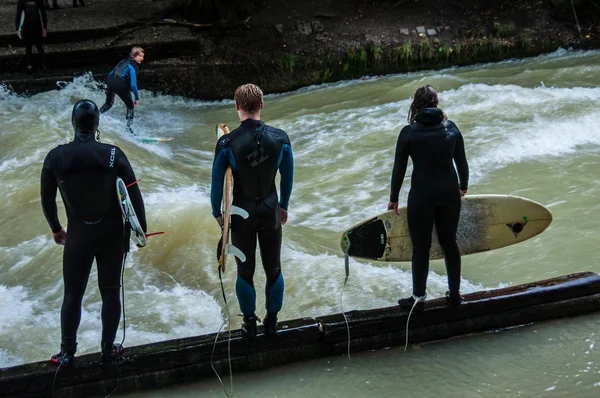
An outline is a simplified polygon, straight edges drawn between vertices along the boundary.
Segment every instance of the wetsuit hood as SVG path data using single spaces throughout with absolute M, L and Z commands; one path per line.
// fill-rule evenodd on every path
M 442 110 L 436 107 L 430 107 L 426 108 L 415 116 L 415 121 L 421 123 L 431 125 L 436 125 L 442 122 L 444 118 L 444 115 Z
M 99 124 L 99 111 L 97 106 L 93 101 L 87 100 L 81 100 L 74 105 L 72 115 L 72 124 L 75 131 L 75 136 L 84 141 L 88 140 L 89 138 L 93 136 L 97 129 Z

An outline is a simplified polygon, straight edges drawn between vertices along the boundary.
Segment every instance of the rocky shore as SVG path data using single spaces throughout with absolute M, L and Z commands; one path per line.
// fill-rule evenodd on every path
M 473 0 L 396 0 L 386 1 L 340 0 L 307 1 L 297 0 L 265 0 L 260 8 L 243 21 L 196 24 L 172 13 L 172 0 L 88 0 L 85 7 L 72 8 L 70 2 L 58 1 L 62 9 L 48 11 L 49 27 L 45 44 L 48 72 L 25 73 L 24 49 L 14 30 L 16 0 L 6 0 L 0 4 L 0 81 L 16 92 L 27 93 L 56 89 L 58 81 L 67 81 L 86 72 L 91 72 L 96 80 L 102 81 L 115 63 L 126 56 L 132 45 L 142 45 L 147 51 L 140 75 L 140 87 L 151 91 L 207 100 L 230 98 L 236 86 L 246 82 L 256 82 L 268 93 L 283 92 L 309 85 L 368 76 L 447 67 L 531 56 L 561 48 L 596 48 L 600 46 L 599 10 L 588 0 L 574 1 L 574 12 L 570 1 L 552 0 L 543 1 Z

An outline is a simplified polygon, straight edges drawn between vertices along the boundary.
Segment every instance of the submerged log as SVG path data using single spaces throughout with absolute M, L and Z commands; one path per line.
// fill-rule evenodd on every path
M 262 369 L 286 363 L 344 353 L 348 344 L 348 330 L 342 313 L 315 318 L 305 318 L 282 322 L 277 336 L 269 338 L 262 333 L 253 340 L 243 340 L 239 330 L 232 331 L 229 356 L 227 331 L 220 333 L 218 343 L 214 343 L 217 334 L 213 334 L 130 347 L 117 364 L 103 365 L 99 363 L 100 355 L 96 353 L 77 357 L 76 367 L 62 368 L 56 373 L 56 367 L 47 361 L 0 369 L 0 389 L 4 396 L 39 397 L 54 395 L 58 397 L 75 396 L 104 396 L 114 391 L 119 393 L 161 387 L 215 377 L 210 362 L 221 375 L 227 375 L 229 362 L 234 372 Z M 454 308 L 447 306 L 444 299 L 429 300 L 423 313 L 412 314 L 409 327 L 409 342 L 417 344 L 466 335 L 500 330 L 555 318 L 575 316 L 600 310 L 600 276 L 593 273 L 580 273 L 502 289 L 483 291 L 465 295 L 463 304 Z M 404 344 L 408 312 L 397 307 L 352 312 L 347 313 L 352 352 Z

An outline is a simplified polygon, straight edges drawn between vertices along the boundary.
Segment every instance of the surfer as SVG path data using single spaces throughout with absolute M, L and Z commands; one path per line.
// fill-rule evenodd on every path
M 246 220 L 241 217 L 231 217 L 231 231 L 232 243 L 246 255 L 246 262 L 241 262 L 236 256 L 237 268 L 236 293 L 244 321 L 242 332 L 245 337 L 253 337 L 257 334 L 256 295 L 253 279 L 256 264 L 255 257 L 257 239 L 266 276 L 266 315 L 263 321 L 266 335 L 275 335 L 277 331 L 277 315 L 283 305 L 284 281 L 281 271 L 280 257 L 282 237 L 282 227 L 288 220 L 288 205 L 292 190 L 294 162 L 290 140 L 284 131 L 267 125 L 260 120 L 260 112 L 264 105 L 263 94 L 260 88 L 253 84 L 246 84 L 237 88 L 234 95 L 235 107 L 241 123 L 238 128 L 220 138 L 216 145 L 212 174 L 211 196 L 212 214 L 222 228 L 222 216 L 220 208 L 223 194 L 223 186 L 226 169 L 231 166 L 234 180 L 233 197 L 233 204 L 247 211 L 250 215 Z M 280 197 L 278 197 L 275 179 L 278 169 L 281 176 Z
M 73 141 L 64 145 L 60 145 L 49 152 L 45 159 L 41 175 L 41 201 L 44 214 L 51 229 L 54 241 L 60 245 L 64 245 L 63 262 L 64 295 L 61 311 L 61 351 L 50 359 L 53 363 L 68 366 L 73 364 L 77 345 L 77 331 L 80 322 L 82 301 L 94 258 L 98 268 L 98 283 L 102 299 L 102 334 L 101 349 L 103 362 L 113 361 L 122 350 L 122 346 L 114 342 L 121 314 L 119 291 L 124 249 L 124 229 L 122 215 L 116 192 L 116 178 L 120 176 L 127 185 L 137 181 L 126 155 L 116 146 L 98 142 L 94 137 L 99 123 L 99 112 L 95 102 L 82 100 L 73 105 L 72 122 L 75 132 Z M 133 184 L 128 191 L 142 228 L 146 232 L 145 210 L 141 193 L 137 184 Z M 56 202 L 56 189 L 60 190 L 68 220 L 68 232 L 62 227 L 58 217 Z
M 100 111 L 101 115 L 106 112 L 114 105 L 115 94 L 118 95 L 125 104 L 127 108 L 126 117 L 126 129 L 130 134 L 135 135 L 133 131 L 132 126 L 134 115 L 134 107 L 138 105 L 140 99 L 137 84 L 137 74 L 139 66 L 144 59 L 145 52 L 140 46 L 135 46 L 131 49 L 129 58 L 121 60 L 109 74 L 107 80 L 107 89 L 105 102 Z M 132 99 L 130 91 L 133 92 L 135 99 Z
M 454 306 L 461 304 L 460 287 L 461 257 L 456 240 L 456 236 L 461 206 L 461 197 L 467 193 L 469 173 L 462 135 L 457 127 L 438 107 L 438 94 L 432 86 L 426 85 L 417 89 L 409 109 L 408 120 L 409 124 L 402 129 L 398 137 L 391 181 L 390 201 L 387 210 L 398 209 L 398 196 L 405 175 L 409 155 L 413 163 L 413 170 L 407 204 L 407 220 L 413 245 L 412 266 L 413 296 L 397 301 L 402 308 L 423 310 L 426 296 L 426 285 L 429 268 L 429 255 L 431 244 L 433 224 L 435 224 L 439 242 L 444 253 L 449 289 L 446 296 L 450 304 Z
M 17 11 L 15 20 L 16 32 L 17 36 L 23 40 L 26 48 L 27 64 L 26 70 L 28 74 L 33 71 L 32 64 L 32 48 L 35 44 L 40 60 L 42 70 L 47 70 L 44 60 L 44 50 L 42 44 L 42 40 L 46 37 L 48 24 L 46 10 L 41 0 L 19 0 L 17 4 Z

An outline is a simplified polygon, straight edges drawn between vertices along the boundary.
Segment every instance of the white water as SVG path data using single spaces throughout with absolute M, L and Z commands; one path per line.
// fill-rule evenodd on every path
M 519 245 L 463 258 L 463 292 L 528 282 L 581 271 L 600 271 L 598 182 L 600 145 L 599 110 L 600 52 L 559 52 L 533 59 L 331 84 L 267 97 L 262 119 L 289 132 L 296 161 L 295 181 L 281 255 L 286 286 L 283 320 L 340 312 L 339 300 L 344 274 L 339 239 L 342 230 L 386 208 L 396 137 L 405 122 L 412 92 L 421 84 L 432 84 L 440 91 L 441 106 L 463 132 L 471 171 L 470 193 L 498 193 L 525 196 L 550 206 L 555 220 L 545 233 Z M 128 328 L 126 346 L 217 331 L 225 318 L 214 257 L 219 231 L 210 214 L 210 180 L 216 123 L 238 124 L 231 101 L 209 103 L 143 92 L 134 127 L 143 136 L 175 137 L 168 143 L 142 144 L 124 135 L 124 106 L 119 103 L 101 120 L 101 140 L 119 145 L 127 154 L 141 183 L 151 231 L 166 231 L 165 235 L 150 238 L 149 246 L 130 254 L 125 277 Z M 596 315 L 545 323 L 532 328 L 429 345 L 404 355 L 398 348 L 354 355 L 352 360 L 333 358 L 234 377 L 240 396 L 380 396 L 405 392 L 412 396 L 543 396 L 547 395 L 596 396 L 600 391 L 600 358 L 595 344 L 600 317 Z M 0 89 L 0 223 L 4 232 L 0 240 L 0 367 L 46 359 L 60 347 L 59 309 L 62 300 L 61 249 L 53 243 L 39 204 L 39 175 L 46 152 L 71 138 L 70 115 L 72 104 L 84 97 L 102 104 L 103 92 L 89 75 L 65 85 L 64 89 L 24 98 Z M 343 297 L 345 310 L 390 306 L 411 291 L 410 265 L 350 260 L 351 276 Z M 94 269 L 88 286 L 79 337 L 79 353 L 98 351 L 100 335 L 100 298 Z M 447 290 L 443 261 L 433 261 L 427 288 L 429 297 L 439 297 Z M 169 396 L 222 395 L 215 379 L 198 385 L 170 389 Z M 231 313 L 237 314 L 232 263 L 224 279 Z M 257 290 L 261 294 L 264 278 L 259 265 L 256 278 Z M 400 200 L 405 201 L 409 180 L 407 173 Z M 258 294 L 258 308 L 264 308 L 264 298 Z

